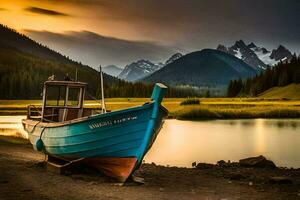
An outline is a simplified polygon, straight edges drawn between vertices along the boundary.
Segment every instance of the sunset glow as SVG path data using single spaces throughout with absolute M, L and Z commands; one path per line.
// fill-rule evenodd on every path
M 70 4 L 65 2 L 53 3 L 53 1 L 25 1 L 21 0 L 11 1 L 0 0 L 1 9 L 0 16 L 0 22 L 21 32 L 25 30 L 48 31 L 62 33 L 69 31 L 75 31 L 88 30 L 99 34 L 104 35 L 126 39 L 137 39 L 135 31 L 130 28 L 130 24 L 121 20 L 109 19 L 109 12 L 101 7 L 97 8 L 97 12 L 90 12 L 93 6 L 87 5 Z M 32 13 L 26 9 L 31 7 L 40 8 L 58 12 L 65 15 L 49 15 L 41 13 Z
M 296 28 L 298 8 L 293 3 L 287 4 L 278 0 L 274 1 L 268 0 L 262 2 L 257 0 L 245 2 L 238 0 L 231 0 L 218 2 L 207 0 L 189 0 L 188 2 L 181 0 L 166 0 L 162 2 L 149 0 L 126 0 L 68 0 L 64 1 L 56 0 L 14 0 L 10 1 L 0 0 L 0 22 L 29 36 L 35 40 L 80 61 L 93 66 L 96 61 L 78 56 L 78 52 L 74 52 L 62 42 L 56 42 L 62 38 L 70 40 L 70 32 L 78 43 L 89 46 L 98 42 L 80 38 L 82 33 L 89 33 L 108 38 L 113 38 L 126 43 L 132 43 L 138 45 L 131 48 L 125 58 L 114 61 L 109 57 L 115 58 L 116 54 L 110 52 L 123 45 L 116 42 L 115 47 L 103 53 L 109 55 L 102 58 L 104 64 L 117 64 L 123 67 L 129 62 L 144 58 L 157 62 L 162 62 L 166 56 L 176 52 L 187 53 L 205 48 L 215 48 L 220 44 L 231 44 L 240 39 L 258 44 L 269 49 L 277 48 L 279 43 L 299 54 L 299 29 Z M 148 52 L 140 56 L 140 46 Z M 98 44 L 101 46 L 103 41 Z

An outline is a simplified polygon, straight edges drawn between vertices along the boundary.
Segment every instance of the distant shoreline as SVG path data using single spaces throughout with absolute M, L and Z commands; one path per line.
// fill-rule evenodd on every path
M 196 120 L 219 119 L 236 119 L 275 118 L 300 118 L 300 100 L 276 99 L 246 98 L 200 98 L 200 105 L 190 105 L 180 106 L 180 103 L 185 99 L 181 98 L 166 98 L 162 104 L 169 110 L 169 114 L 168 118 L 183 120 Z M 31 104 L 38 106 L 42 105 L 40 100 L 0 100 L 0 116 L 17 115 L 27 115 L 27 106 Z M 148 98 L 113 98 L 109 99 L 106 99 L 107 109 L 110 110 L 118 110 L 141 105 L 148 101 Z M 100 110 L 101 105 L 95 101 L 87 100 L 85 104 L 86 107 L 97 108 Z

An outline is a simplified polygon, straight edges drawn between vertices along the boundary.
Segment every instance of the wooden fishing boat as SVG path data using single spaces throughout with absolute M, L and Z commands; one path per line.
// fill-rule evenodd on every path
M 162 84 L 155 84 L 151 99 L 151 101 L 141 106 L 116 111 L 99 113 L 95 110 L 84 107 L 84 98 L 86 83 L 69 81 L 47 81 L 44 83 L 43 96 L 43 104 L 40 111 L 37 112 L 38 108 L 31 106 L 28 107 L 28 117 L 22 121 L 24 129 L 28 134 L 29 139 L 35 150 L 41 151 L 47 155 L 64 160 L 74 160 L 83 159 L 86 164 L 93 166 L 107 175 L 116 178 L 120 181 L 124 182 L 140 165 L 145 155 L 152 145 L 155 140 L 158 133 L 168 112 L 161 104 L 167 87 Z M 39 112 L 40 115 L 34 114 Z

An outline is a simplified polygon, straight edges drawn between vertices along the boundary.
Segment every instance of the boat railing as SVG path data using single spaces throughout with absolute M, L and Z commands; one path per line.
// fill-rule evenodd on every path
M 40 106 L 33 105 L 29 105 L 27 108 L 27 118 L 30 119 L 40 119 L 42 116 L 42 107 Z

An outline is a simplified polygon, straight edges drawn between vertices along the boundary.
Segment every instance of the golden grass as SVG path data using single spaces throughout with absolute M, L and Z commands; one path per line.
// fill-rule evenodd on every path
M 260 97 L 267 98 L 275 98 L 280 99 L 278 98 L 296 99 L 300 99 L 300 83 L 296 84 L 295 83 L 282 87 L 274 87 L 266 91 L 261 94 L 260 93 Z
M 180 103 L 185 100 L 182 98 L 165 98 L 163 104 L 169 111 L 170 116 L 180 119 L 191 119 L 216 118 L 220 118 L 224 119 L 229 118 L 271 118 L 284 117 L 282 118 L 291 117 L 300 117 L 300 100 L 265 99 L 261 98 L 200 98 L 200 105 L 192 105 L 180 106 Z M 26 109 L 29 104 L 41 105 L 41 100 L 0 100 L 0 114 L 5 115 L 9 115 L 13 114 L 18 115 L 26 114 Z M 118 110 L 141 105 L 150 100 L 149 98 L 110 98 L 106 100 L 107 110 Z M 100 101 L 87 100 L 85 104 L 86 107 L 95 108 L 101 108 Z
M 245 105 L 225 106 L 227 107 L 221 106 L 213 106 L 203 105 L 201 106 L 187 106 L 175 112 L 174 115 L 177 119 L 193 120 L 202 119 L 230 119 L 253 118 L 300 118 L 300 106 L 283 106 L 265 105 L 243 106 Z

